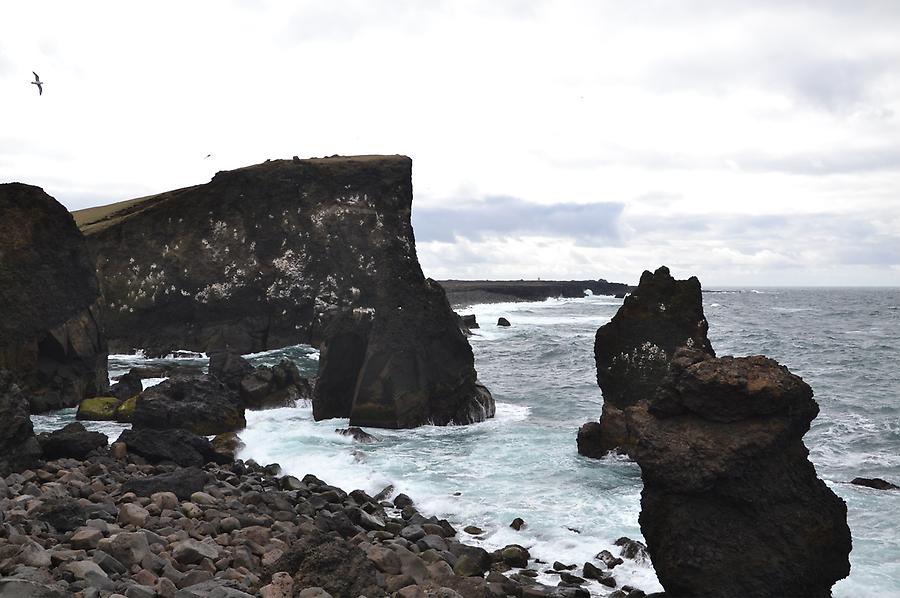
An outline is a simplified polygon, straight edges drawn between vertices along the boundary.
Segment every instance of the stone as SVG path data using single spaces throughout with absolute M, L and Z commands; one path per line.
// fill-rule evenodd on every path
M 62 428 L 49 433 L 42 433 L 37 438 L 46 459 L 50 460 L 64 458 L 85 459 L 90 452 L 108 446 L 108 439 L 106 435 L 99 432 L 89 431 L 78 421 L 67 425 Z
M 235 432 L 228 432 L 217 435 L 213 438 L 212 443 L 213 449 L 223 457 L 228 462 L 233 461 L 239 451 L 245 448 L 245 444 Z
M 714 356 L 714 352 L 707 335 L 708 324 L 703 311 L 701 285 L 696 277 L 676 281 L 664 265 L 654 272 L 644 271 L 638 286 L 626 299 L 611 320 L 597 330 L 594 347 L 598 383 L 603 395 L 603 404 L 599 427 L 592 425 L 579 430 L 578 453 L 596 458 L 610 451 L 629 452 L 634 442 L 633 434 L 627 429 L 624 411 L 641 399 L 650 399 L 666 374 L 669 362 L 677 349 L 683 346 Z
M 377 545 L 371 545 L 366 551 L 367 556 L 373 563 L 378 570 L 389 575 L 397 575 L 401 573 L 402 564 L 400 559 L 395 552 L 383 546 Z
M 125 503 L 120 505 L 117 520 L 118 523 L 124 525 L 131 525 L 140 528 L 144 526 L 149 518 L 149 512 L 138 504 L 132 503 Z
M 139 455 L 152 463 L 171 462 L 183 467 L 197 467 L 202 466 L 209 462 L 225 463 L 229 460 L 214 449 L 210 441 L 203 437 L 183 429 L 154 430 L 148 429 L 132 429 L 122 431 L 117 441 L 125 444 L 129 453 Z
M 332 595 L 326 591 L 322 588 L 316 587 L 311 588 L 306 588 L 302 590 L 297 594 L 297 598 L 332 598 Z
M 277 572 L 272 575 L 271 582 L 260 589 L 261 598 L 293 598 L 293 579 L 287 572 Z M 308 590 L 303 590 L 301 594 Z
M 607 550 L 603 550 L 594 557 L 601 561 L 608 569 L 612 569 L 619 565 L 624 563 L 623 559 L 616 557 L 610 552 Z
M 510 527 L 518 531 L 525 527 L 526 525 L 525 521 L 521 518 L 516 517 L 511 523 Z
M 69 593 L 65 591 L 49 585 L 23 579 L 5 578 L 0 578 L 0 598 L 69 598 Z
M 91 561 L 82 560 L 66 563 L 62 568 L 70 572 L 77 579 L 85 579 L 87 575 L 91 572 L 101 577 L 108 577 L 107 573 L 97 564 Z
M 99 542 L 98 549 L 110 555 L 124 565 L 129 566 L 140 563 L 150 552 L 150 548 L 145 534 L 138 532 L 120 532 L 108 538 L 103 539 Z M 102 567 L 103 563 L 98 563 Z
M 511 326 L 509 320 L 504 317 L 499 317 L 497 322 L 497 326 L 503 327 L 507 327 Z
M 133 492 L 139 496 L 149 497 L 153 494 L 159 492 L 172 492 L 181 500 L 188 500 L 192 493 L 203 489 L 209 478 L 209 474 L 196 467 L 178 468 L 173 472 L 143 477 L 134 476 L 122 484 L 122 493 Z
M 522 568 L 527 567 L 530 556 L 529 551 L 520 545 L 513 544 L 503 547 L 500 552 L 503 562 L 510 566 Z
M 866 478 L 856 477 L 850 483 L 852 484 L 880 490 L 891 490 L 900 489 L 900 486 L 898 486 L 885 480 L 878 478 Z
M 29 402 L 22 390 L 13 380 L 13 375 L 4 370 L 0 370 L 0 477 L 6 476 L 13 472 L 18 472 L 38 465 L 42 455 L 42 450 L 34 433 L 29 411 Z
M 490 554 L 482 548 L 466 546 L 461 551 L 453 568 L 455 574 L 463 577 L 476 576 L 481 576 L 490 569 L 492 563 Z
M 647 552 L 646 545 L 641 542 L 625 537 L 621 537 L 615 541 L 615 545 L 621 547 L 621 551 L 620 553 L 624 558 L 634 560 L 646 560 L 650 558 Z
M 89 527 L 84 527 L 79 529 L 71 536 L 70 541 L 73 548 L 78 549 L 90 550 L 98 547 L 99 540 L 103 538 L 103 533 L 97 529 Z
M 237 394 L 216 378 L 208 375 L 194 377 L 180 376 L 169 379 L 142 392 L 137 401 L 133 416 L 133 426 L 135 430 L 144 429 L 162 430 L 173 429 L 183 429 L 198 435 L 205 436 L 240 430 L 246 427 L 244 408 Z
M 0 321 L 0 368 L 15 372 L 17 384 L 26 392 L 30 412 L 35 413 L 77 405 L 82 399 L 103 393 L 107 388 L 107 348 L 100 321 L 101 295 L 92 257 L 68 210 L 38 187 L 17 183 L 0 184 L 0 282 L 0 305 L 4 314 Z
M 627 424 L 636 441 L 631 453 L 642 470 L 641 530 L 659 580 L 669 594 L 716 596 L 776 595 L 829 596 L 833 583 L 849 574 L 851 541 L 846 505 L 817 476 L 802 440 L 819 410 L 809 385 L 773 360 L 762 356 L 713 358 L 708 352 L 681 348 L 670 361 L 667 373 L 650 401 L 640 401 L 626 410 Z
M 142 392 L 143 388 L 142 378 L 139 372 L 132 369 L 120 377 L 115 384 L 111 385 L 109 391 L 112 396 L 123 402 L 134 397 Z
M 67 496 L 44 499 L 41 504 L 31 511 L 30 516 L 37 520 L 44 521 L 60 532 L 72 531 L 85 524 L 87 517 L 87 510 L 75 500 Z
M 122 402 L 116 409 L 114 413 L 114 420 L 121 423 L 132 423 L 134 419 L 134 414 L 136 410 L 140 395 L 135 395 Z
M 378 442 L 377 438 L 358 427 L 352 426 L 344 429 L 335 429 L 335 432 L 343 436 L 349 437 L 358 442 L 366 444 L 371 443 Z
M 79 404 L 76 414 L 76 420 L 105 421 L 114 421 L 117 408 L 121 405 L 121 400 L 115 397 L 95 397 L 82 400 Z
M 165 509 L 174 510 L 179 506 L 179 500 L 175 493 L 171 492 L 155 492 L 150 497 L 151 503 L 157 506 L 161 510 L 167 510 Z
M 218 551 L 215 546 L 192 539 L 188 539 L 175 544 L 172 550 L 172 555 L 174 559 L 180 563 L 189 565 L 198 563 L 204 559 L 215 560 L 218 556 Z

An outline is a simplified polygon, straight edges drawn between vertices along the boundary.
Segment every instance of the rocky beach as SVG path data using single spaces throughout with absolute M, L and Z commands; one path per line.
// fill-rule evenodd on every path
M 274 160 L 217 175 L 209 183 L 71 214 L 39 188 L 16 183 L 0 186 L 0 241 L 2 329 L 0 367 L 0 597 L 231 598 L 488 597 L 825 596 L 850 573 L 851 535 L 845 501 L 817 472 L 803 439 L 821 411 L 809 384 L 770 357 L 718 357 L 711 342 L 699 279 L 675 280 L 666 267 L 644 272 L 637 287 L 596 281 L 446 281 L 445 286 L 422 275 L 411 224 L 411 160 L 400 155 Z M 487 495 L 495 476 L 510 502 L 531 509 L 528 483 L 497 469 L 501 447 L 490 444 L 530 375 L 545 376 L 564 393 L 529 433 L 560 459 L 539 466 L 564 481 L 572 470 L 600 480 L 603 469 L 623 467 L 640 478 L 640 515 L 625 536 L 574 521 L 553 528 L 524 510 L 488 525 L 446 505 L 496 501 Z M 340 488 L 377 449 L 421 442 L 419 430 L 448 430 L 425 459 L 412 448 L 405 456 L 418 470 L 445 467 L 439 478 L 480 480 L 483 485 L 419 494 L 388 485 Z M 551 296 L 564 305 L 607 305 L 609 313 L 584 320 L 594 355 L 540 348 L 540 329 L 522 327 L 535 304 Z M 326 476 L 297 469 L 290 449 L 300 423 L 319 426 L 311 440 L 326 449 L 336 442 L 352 460 Z M 487 385 L 478 377 L 474 347 L 490 339 L 522 340 L 524 353 L 541 367 L 498 376 L 488 354 L 481 354 Z M 589 422 L 579 425 L 558 416 L 572 409 L 568 392 L 604 399 Z M 141 356 L 130 368 L 114 367 L 106 348 Z M 536 445 L 517 451 L 522 472 L 542 458 Z M 33 420 L 65 413 L 66 425 L 35 431 Z M 609 499 L 594 487 L 585 499 L 571 481 L 579 507 Z M 450 308 L 473 303 L 496 305 L 490 317 Z M 867 491 L 892 493 L 890 481 L 859 479 Z M 251 458 L 272 449 L 292 459 L 290 464 Z M 258 426 L 268 412 L 280 423 L 261 440 Z M 308 346 L 314 365 L 282 352 Z M 588 388 L 574 384 L 569 368 L 590 374 Z M 609 547 L 585 553 L 580 543 L 601 539 Z M 118 426 L 115 437 L 96 430 L 102 423 Z M 632 499 L 623 516 L 638 515 Z

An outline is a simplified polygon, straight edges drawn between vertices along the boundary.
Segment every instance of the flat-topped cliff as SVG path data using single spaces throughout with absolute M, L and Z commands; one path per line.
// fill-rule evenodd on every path
M 445 280 L 439 282 L 444 288 L 451 305 L 457 306 L 470 305 L 477 303 L 488 303 L 522 301 L 538 301 L 552 297 L 576 298 L 584 296 L 586 289 L 596 295 L 617 295 L 629 292 L 632 287 L 622 283 L 609 282 L 603 279 L 596 280 L 550 281 L 534 280 L 500 281 L 478 280 Z
M 476 382 L 473 355 L 440 286 L 425 278 L 417 259 L 410 217 L 412 204 L 411 159 L 404 156 L 360 156 L 299 160 L 277 160 L 217 174 L 209 183 L 74 213 L 93 253 L 106 304 L 105 329 L 113 352 L 140 348 L 155 356 L 176 350 L 256 352 L 304 342 L 323 346 L 316 397 L 317 417 L 349 417 L 370 426 L 410 427 L 431 421 L 442 424 L 476 422 L 493 415 L 493 400 Z

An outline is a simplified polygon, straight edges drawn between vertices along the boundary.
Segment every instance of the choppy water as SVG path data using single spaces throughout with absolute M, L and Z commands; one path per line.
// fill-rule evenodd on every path
M 582 564 L 603 548 L 618 553 L 611 543 L 621 535 L 640 539 L 638 523 L 640 480 L 638 466 L 620 459 L 589 460 L 576 455 L 575 436 L 579 424 L 599 416 L 602 400 L 595 381 L 592 346 L 595 329 L 610 319 L 622 301 L 606 297 L 473 306 L 461 311 L 475 314 L 483 327 L 471 339 L 480 378 L 492 391 L 498 404 L 496 419 L 472 426 L 394 431 L 371 430 L 382 442 L 360 446 L 332 431 L 347 424 L 346 419 L 313 423 L 309 406 L 248 413 L 248 429 L 240 434 L 248 445 L 241 457 L 278 463 L 293 474 L 313 473 L 338 487 L 376 492 L 389 483 L 412 496 L 423 511 L 449 518 L 461 527 L 472 523 L 488 531 L 481 543 L 490 548 L 515 542 L 527 546 L 537 558 Z M 822 410 L 805 440 L 820 476 L 847 502 L 854 545 L 851 577 L 835 585 L 835 596 L 884 596 L 900 592 L 900 492 L 881 492 L 844 483 L 855 476 L 882 477 L 900 484 L 900 289 L 765 289 L 706 293 L 704 298 L 712 342 L 719 355 L 765 354 L 782 362 L 812 385 Z M 288 355 L 308 375 L 316 374 L 316 353 L 308 348 L 296 347 L 249 356 L 255 364 L 271 364 Z M 616 569 L 617 579 L 651 592 L 660 588 L 649 565 L 628 563 Z M 48 416 L 34 416 L 36 427 L 46 430 L 72 420 L 73 409 Z M 110 361 L 112 374 L 120 374 L 133 364 L 150 362 L 135 356 L 117 356 Z M 527 527 L 518 533 L 507 527 L 514 517 L 526 519 Z M 121 427 L 116 424 L 91 424 L 115 437 Z M 510 329 L 493 326 L 501 314 L 512 322 Z M 596 595 L 606 595 L 607 589 L 593 585 Z

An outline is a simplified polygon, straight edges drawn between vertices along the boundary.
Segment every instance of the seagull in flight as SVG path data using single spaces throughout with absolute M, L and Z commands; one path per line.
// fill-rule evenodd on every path
M 39 90 L 39 95 L 42 95 L 42 86 L 43 82 L 41 82 L 39 77 L 37 73 L 33 71 L 33 73 L 35 77 L 35 81 L 31 82 L 33 84 L 37 85 L 37 86 Z

